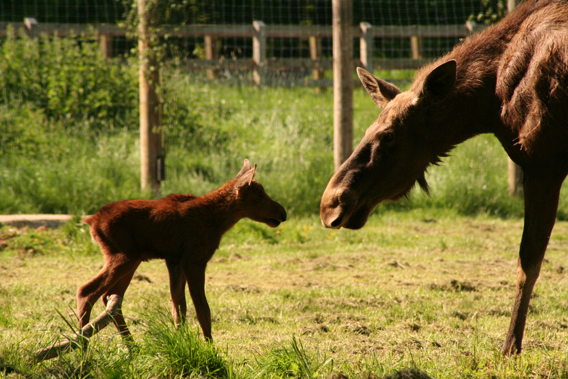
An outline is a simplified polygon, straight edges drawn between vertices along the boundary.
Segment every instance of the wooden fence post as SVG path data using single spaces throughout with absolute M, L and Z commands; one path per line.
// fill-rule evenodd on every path
M 158 179 L 158 161 L 163 159 L 161 140 L 161 134 L 156 131 L 160 124 L 160 105 L 156 89 L 159 84 L 159 67 L 156 56 L 153 54 L 150 37 L 148 30 L 150 20 L 147 19 L 146 6 L 146 0 L 137 0 L 139 21 L 138 30 L 139 63 L 140 133 L 141 177 L 141 186 L 143 190 L 150 189 L 154 196 L 159 196 L 160 188 L 160 183 Z M 161 163 L 163 168 L 163 161 Z
M 417 59 L 422 59 L 422 42 L 423 40 L 421 36 L 418 36 L 414 35 L 416 36 L 411 36 L 411 43 L 412 59 L 419 60 Z
M 254 81 L 258 86 L 263 85 L 265 81 L 266 71 L 266 25 L 261 21 L 253 21 L 253 27 L 255 31 L 255 35 L 253 37 L 253 59 L 255 66 L 253 73 L 253 77 Z
M 310 58 L 314 61 L 316 61 L 316 68 L 312 72 L 314 80 L 324 80 L 324 70 L 320 68 L 320 64 L 319 61 L 322 57 L 322 46 L 321 37 L 311 36 L 309 38 L 310 54 Z M 325 86 L 316 87 L 316 92 L 325 92 Z
M 104 58 L 112 58 L 113 56 L 113 42 L 112 44 L 113 39 L 112 35 L 101 34 L 99 37 L 99 41 L 102 53 Z
M 334 159 L 335 171 L 351 155 L 353 142 L 353 87 L 354 83 L 353 60 L 353 28 L 352 24 L 353 17 L 352 0 L 332 0 L 333 45 L 334 101 Z
M 210 61 L 218 59 L 217 38 L 213 36 L 207 35 L 204 37 L 205 51 L 205 56 L 206 60 L 210 60 Z M 211 68 L 206 70 L 208 80 L 212 80 L 216 79 L 216 70 Z
M 509 158 L 507 158 L 508 162 L 508 186 L 509 194 L 515 197 L 519 197 L 523 196 L 523 190 L 522 186 L 523 180 L 523 172 L 521 168 L 517 165 Z M 507 3 L 508 8 L 508 12 L 511 13 L 516 7 L 518 3 L 518 0 L 508 0 Z
M 362 32 L 362 35 L 360 39 L 360 58 L 361 62 L 366 70 L 372 73 L 374 69 L 373 62 L 374 40 L 372 32 L 372 24 L 365 22 L 360 22 L 360 28 Z

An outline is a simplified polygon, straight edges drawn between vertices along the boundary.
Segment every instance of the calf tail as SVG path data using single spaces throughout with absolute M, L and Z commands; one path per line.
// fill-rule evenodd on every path
M 92 226 L 95 220 L 96 216 L 97 215 L 92 215 L 94 216 L 91 216 L 84 218 L 81 222 L 90 226 Z
M 97 238 L 99 233 L 98 230 L 99 229 L 97 225 L 98 216 L 97 214 L 83 219 L 81 222 L 85 224 L 89 225 L 91 237 L 93 242 L 99 244 L 98 238 Z

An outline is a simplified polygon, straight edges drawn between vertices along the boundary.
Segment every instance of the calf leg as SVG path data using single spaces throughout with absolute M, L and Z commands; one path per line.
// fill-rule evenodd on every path
M 517 274 L 517 293 L 514 304 L 511 322 L 502 351 L 504 355 L 517 354 L 521 352 L 522 341 L 531 294 L 538 277 L 550 235 L 554 225 L 557 211 L 559 194 L 564 177 L 554 178 L 529 171 L 524 173 L 525 222 L 519 256 Z
M 85 284 L 79 287 L 77 294 L 77 315 L 79 318 L 79 327 L 82 328 L 89 322 L 92 308 L 95 302 L 105 293 L 110 289 L 124 276 L 134 271 L 140 262 L 129 260 L 124 256 L 112 256 L 116 259 L 106 259 L 104 267 L 95 277 Z
M 172 304 L 172 313 L 175 325 L 177 327 L 186 321 L 187 308 L 185 294 L 185 288 L 186 280 L 184 272 L 180 262 L 173 262 L 166 259 L 166 264 L 169 272 L 170 282 L 170 289 Z
M 212 342 L 211 327 L 211 320 L 210 309 L 206 298 L 204 289 L 206 264 L 193 264 L 189 262 L 186 262 L 183 267 L 188 284 L 190 293 L 194 304 L 198 321 L 201 327 L 206 340 Z
M 107 305 L 108 297 L 115 294 L 124 299 L 124 294 L 129 285 L 136 270 L 140 263 L 139 260 L 136 265 L 131 269 L 131 271 L 118 280 L 115 285 L 104 294 L 102 299 L 106 308 Z M 133 342 L 131 334 L 127 326 L 122 312 L 122 308 L 119 308 L 116 313 L 114 317 L 113 321 L 118 330 L 121 334 L 124 340 L 128 343 Z

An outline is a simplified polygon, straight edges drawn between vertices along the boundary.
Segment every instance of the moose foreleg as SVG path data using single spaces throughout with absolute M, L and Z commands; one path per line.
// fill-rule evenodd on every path
M 564 177 L 559 178 L 525 170 L 524 177 L 525 219 L 523 233 L 518 262 L 517 277 L 517 293 L 513 308 L 511 322 L 502 351 L 504 355 L 519 354 L 521 351 L 522 341 L 531 295 L 535 284 L 538 278 L 542 262 L 556 218 L 560 190 Z
M 172 261 L 166 260 L 166 264 L 168 269 L 170 281 L 170 289 L 172 304 L 172 314 L 174 319 L 174 323 L 177 328 L 181 324 L 183 324 L 186 320 L 187 308 L 185 294 L 185 289 L 186 279 L 183 270 L 179 261 Z
M 184 265 L 184 270 L 188 284 L 190 293 L 194 304 L 198 321 L 202 329 L 205 339 L 211 342 L 212 341 L 211 328 L 211 320 L 210 309 L 205 294 L 204 286 L 205 282 L 205 274 L 206 264 L 197 264 L 189 263 Z

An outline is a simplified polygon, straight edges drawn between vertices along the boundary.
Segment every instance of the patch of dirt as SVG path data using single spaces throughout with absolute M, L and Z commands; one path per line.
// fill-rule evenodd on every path
M 232 284 L 234 285 L 229 285 L 225 287 L 227 289 L 234 292 L 251 293 L 261 293 L 261 291 L 258 287 L 254 286 L 250 286 L 238 285 Z
M 323 334 L 330 332 L 330 328 L 328 326 L 321 324 L 322 325 L 304 327 L 302 333 L 302 335 L 312 335 L 320 333 L 325 333 Z
M 370 336 L 373 332 L 369 327 L 363 324 L 359 323 L 351 323 L 343 326 L 342 328 L 345 332 L 352 333 L 358 335 Z
M 398 371 L 383 378 L 377 378 L 380 379 L 433 379 L 426 373 L 418 369 L 403 369 L 405 370 Z
M 377 298 L 347 298 L 325 297 L 314 299 L 310 301 L 314 301 L 320 306 L 328 307 L 332 309 L 344 308 L 351 309 L 356 309 L 374 307 L 381 307 L 385 305 L 387 301 Z
M 406 262 L 402 262 L 395 260 L 392 261 L 387 263 L 386 265 L 396 268 L 403 269 L 409 268 L 411 266 L 410 264 Z
M 467 320 L 470 316 L 471 315 L 467 312 L 463 312 L 455 311 L 452 315 L 457 318 L 463 321 Z
M 417 332 L 422 328 L 421 325 L 415 323 L 411 323 L 407 325 L 410 330 L 414 332 Z
M 454 279 L 448 284 L 441 284 L 443 285 L 435 284 L 431 284 L 429 289 L 437 291 L 440 290 L 444 291 L 467 292 L 474 292 L 478 290 L 472 283 L 465 281 L 459 281 Z

